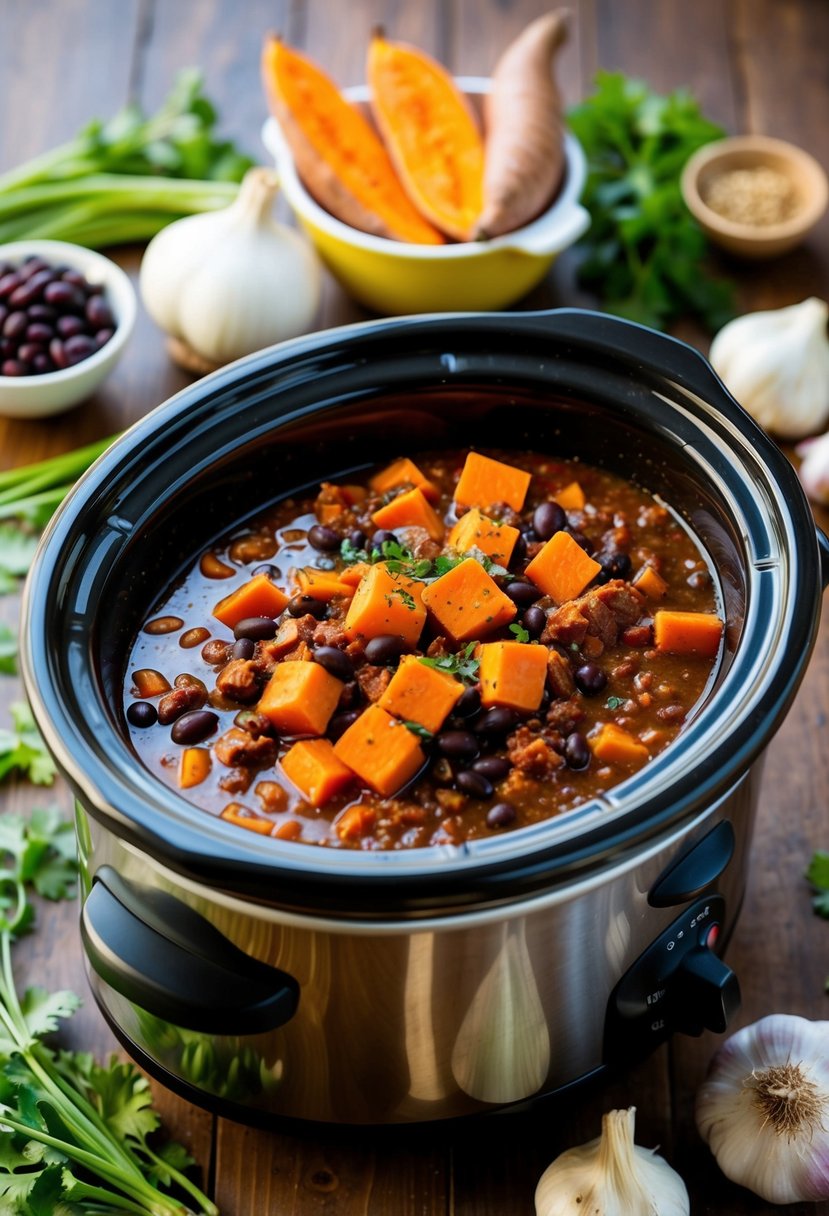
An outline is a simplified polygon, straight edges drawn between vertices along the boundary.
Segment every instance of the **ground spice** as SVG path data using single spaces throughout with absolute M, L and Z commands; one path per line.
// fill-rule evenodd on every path
M 724 218 L 737 223 L 759 226 L 764 226 L 784 222 L 794 214 L 797 206 L 797 195 L 788 178 L 777 170 L 763 166 L 735 169 L 722 172 L 712 179 L 703 195 L 706 204 Z

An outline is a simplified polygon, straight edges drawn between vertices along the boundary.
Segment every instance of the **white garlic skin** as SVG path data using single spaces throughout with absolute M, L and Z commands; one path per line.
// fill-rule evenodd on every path
M 536 1216 L 689 1216 L 690 1206 L 687 1191 L 681 1177 L 655 1152 L 633 1144 L 635 1108 L 615 1110 L 603 1115 L 601 1136 L 595 1140 L 564 1152 L 546 1170 L 539 1181 L 535 1194 Z
M 735 1033 L 720 1048 L 712 1060 L 707 1077 L 696 1097 L 696 1125 L 725 1175 L 769 1202 L 780 1204 L 829 1199 L 829 1022 L 814 1022 L 792 1015 L 771 1015 Z M 814 1088 L 813 1094 L 820 1105 L 816 1119 L 804 1123 L 793 1135 L 777 1131 L 757 1104 L 756 1080 L 769 1070 L 788 1064 L 799 1065 L 805 1082 Z
M 824 301 L 812 297 L 799 304 L 775 310 L 748 313 L 726 324 L 713 339 L 708 359 L 733 396 L 764 429 L 782 438 L 796 440 L 821 431 L 829 419 L 829 339 L 827 335 L 828 306 Z
M 809 498 L 817 503 L 829 506 L 829 431 L 821 436 L 807 440 L 796 447 L 796 452 L 803 459 L 798 472 L 802 484 Z
M 321 295 L 321 271 L 316 255 L 299 234 L 270 217 L 277 184 L 275 176 L 265 169 L 253 169 L 246 175 L 236 199 L 229 207 L 175 221 L 155 236 L 146 249 L 140 269 L 141 298 L 150 315 L 166 333 L 181 340 L 206 359 L 219 365 L 309 330 L 316 313 Z

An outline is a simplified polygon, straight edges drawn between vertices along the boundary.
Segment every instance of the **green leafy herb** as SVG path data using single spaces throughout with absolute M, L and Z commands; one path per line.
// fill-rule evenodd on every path
M 17 640 L 16 633 L 5 623 L 0 622 L 0 673 L 14 675 L 17 671 Z
M 813 855 L 805 876 L 816 891 L 812 902 L 816 914 L 829 919 L 829 852 L 816 851 Z
M 92 120 L 74 140 L 26 163 L 0 177 L 0 243 L 37 237 L 71 241 L 92 247 L 147 240 L 169 222 L 184 215 L 227 206 L 236 195 L 237 184 L 254 161 L 237 151 L 230 141 L 215 139 L 216 111 L 203 93 L 201 75 L 192 69 L 181 72 L 159 112 L 147 118 L 136 105 L 127 106 L 107 121 Z
M 467 644 L 465 648 L 455 654 L 437 657 L 424 656 L 419 659 L 421 663 L 452 675 L 463 681 L 473 682 L 477 679 L 480 660 L 472 656 L 477 644 L 474 640 Z
M 618 72 L 599 72 L 594 94 L 568 111 L 568 123 L 588 156 L 588 177 L 582 201 L 591 215 L 591 227 L 579 244 L 585 256 L 579 267 L 580 280 L 599 294 L 609 311 L 662 330 L 677 317 L 689 312 L 714 331 L 733 315 L 733 295 L 730 286 L 705 274 L 700 265 L 708 247 L 705 236 L 685 206 L 680 189 L 681 169 L 694 151 L 725 133 L 702 115 L 698 102 L 682 89 L 663 97 L 651 91 L 647 84 Z
M 509 626 L 509 631 L 514 634 L 516 641 L 523 643 L 528 643 L 530 640 L 530 635 L 527 629 L 517 623 L 514 623 Z
M 35 784 L 51 785 L 56 772 L 52 759 L 46 750 L 28 704 L 19 701 L 10 706 L 13 725 L 13 730 L 0 729 L 0 781 L 13 769 L 17 769 Z
M 419 723 L 408 720 L 403 720 L 403 724 L 409 731 L 425 741 L 429 742 L 434 738 L 434 733 L 430 731 Z
M 622 707 L 625 703 L 625 698 L 614 696 L 610 696 L 606 703 L 606 708 L 612 711 L 614 711 Z
M 74 895 L 76 868 L 73 830 L 54 809 L 34 811 L 29 821 L 7 813 L 0 820 L 0 1069 L 0 1211 L 9 1216 L 54 1216 L 59 1213 L 130 1213 L 134 1216 L 185 1216 L 190 1209 L 158 1188 L 176 1185 L 208 1216 L 217 1216 L 217 1209 L 182 1172 L 191 1162 L 183 1147 L 173 1144 L 157 1152 L 147 1141 L 161 1123 L 152 1107 L 149 1084 L 134 1066 L 114 1058 L 102 1066 L 87 1053 L 57 1051 L 43 1042 L 81 1004 L 75 993 L 31 988 L 20 996 L 15 985 L 11 959 L 11 942 L 33 924 L 34 914 L 27 894 L 30 886 L 51 900 Z

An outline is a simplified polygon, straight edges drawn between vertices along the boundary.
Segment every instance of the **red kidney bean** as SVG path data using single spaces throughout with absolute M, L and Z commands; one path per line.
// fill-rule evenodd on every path
M 311 655 L 312 659 L 326 670 L 329 674 L 347 683 L 354 678 L 354 667 L 351 658 L 336 646 L 318 646 Z
M 205 643 L 200 652 L 203 659 L 209 664 L 213 666 L 221 665 L 228 661 L 231 647 L 228 643 L 219 639 L 211 639 Z
M 461 771 L 456 777 L 455 782 L 458 789 L 467 794 L 480 799 L 491 797 L 493 790 L 493 785 L 482 773 L 471 770 Z
M 547 622 L 547 616 L 543 609 L 537 606 L 532 606 L 527 608 L 522 617 L 522 624 L 529 634 L 531 638 L 539 638 L 543 632 Z
M 63 279 L 52 281 L 45 286 L 43 294 L 44 302 L 59 308 L 83 313 L 85 305 L 85 298 L 79 287 Z
M 33 361 L 33 368 L 36 373 L 41 374 L 49 373 L 55 370 L 55 366 L 48 354 L 44 353 L 36 354 Z
M 17 355 L 20 360 L 33 366 L 35 358 L 40 354 L 45 354 L 45 347 L 41 344 L 30 342 L 24 342 L 18 349 Z
M 486 711 L 476 722 L 473 728 L 475 733 L 489 737 L 506 734 L 516 726 L 518 721 L 518 715 L 511 709 L 501 706 L 497 706 Z
M 207 698 L 207 693 L 203 683 L 200 687 L 196 685 L 177 686 L 160 698 L 158 705 L 158 714 L 159 722 L 163 725 L 169 724 L 177 719 L 187 712 L 199 709 L 204 705 Z
M 187 712 L 175 721 L 171 730 L 171 738 L 176 744 L 193 745 L 202 741 L 217 730 L 219 719 L 218 715 L 208 710 L 200 709 Z
M 54 338 L 49 345 L 49 355 L 52 360 L 58 369 L 64 369 L 69 366 L 63 342 L 58 338 Z
M 22 281 L 26 281 L 34 275 L 48 267 L 48 263 L 38 255 L 32 254 L 25 258 L 22 264 L 18 269 L 18 273 Z
M 435 743 L 440 753 L 454 760 L 471 760 L 479 754 L 479 743 L 474 734 L 469 731 L 461 730 L 453 730 L 451 731 L 442 731 L 435 736 Z
M 53 327 L 42 321 L 35 320 L 29 322 L 25 334 L 27 342 L 46 344 L 55 336 Z
M 260 616 L 240 619 L 234 627 L 234 635 L 236 639 L 266 640 L 274 637 L 277 630 L 277 622 L 272 618 Z
M 8 303 L 14 307 L 27 308 L 41 297 L 44 287 L 54 279 L 54 272 L 48 269 L 42 269 L 32 275 L 10 294 Z
M 486 820 L 488 828 L 495 829 L 509 826 L 515 821 L 517 814 L 515 807 L 510 803 L 506 802 L 502 802 L 494 805 L 487 813 Z
M 155 724 L 158 719 L 158 714 L 156 708 L 151 702 L 145 701 L 135 701 L 128 706 L 126 713 L 126 717 L 130 724 L 139 728 L 147 728 Z
M 604 670 L 594 663 L 587 663 L 577 668 L 573 675 L 577 686 L 584 695 L 592 695 L 602 691 L 607 685 L 607 676 Z
M 577 770 L 585 769 L 589 765 L 591 757 L 590 747 L 583 735 L 577 732 L 573 732 L 567 737 L 564 748 L 564 757 L 568 767 Z
M 99 295 L 93 295 L 86 301 L 85 312 L 86 318 L 92 328 L 96 330 L 113 328 L 115 323 L 112 312 L 107 302 Z
M 47 305 L 39 303 L 35 303 L 29 307 L 28 312 L 30 319 L 35 320 L 41 320 L 48 323 L 56 320 L 57 316 L 55 309 Z
M 488 780 L 495 782 L 503 779 L 509 775 L 512 766 L 509 760 L 503 757 L 493 756 L 487 756 L 477 760 L 471 765 L 472 770 L 485 776 Z
M 340 536 L 331 528 L 317 523 L 311 527 L 308 533 L 308 541 L 317 551 L 330 552 L 339 550 L 341 542 Z
M 7 359 L 2 364 L 0 371 L 3 375 L 12 377 L 17 376 L 24 376 L 30 373 L 29 365 L 19 360 L 11 359 Z
M 93 340 L 89 336 L 82 334 L 77 334 L 67 339 L 64 345 L 65 355 L 70 366 L 85 360 L 96 351 Z
M 7 338 L 18 339 L 25 333 L 29 323 L 28 315 L 23 311 L 18 310 L 9 313 L 3 324 L 3 336 Z
M 367 642 L 365 648 L 365 656 L 372 665 L 388 665 L 396 662 L 407 648 L 402 636 L 387 634 L 376 636 Z
M 541 593 L 535 585 L 527 581 L 514 580 L 507 584 L 504 589 L 506 595 L 520 608 L 527 608 L 534 604 L 540 597 Z
M 105 328 L 97 331 L 94 336 L 93 341 L 96 349 L 99 349 L 105 345 L 114 335 L 114 329 L 110 328 Z
M 22 281 L 20 275 L 16 272 L 12 272 L 0 278 L 0 299 L 4 299 L 11 295 L 14 290 L 19 286 Z
M 553 501 L 549 501 L 539 505 L 533 513 L 532 522 L 533 529 L 539 539 L 546 541 L 563 528 L 567 522 L 566 514 L 559 504 Z
M 59 335 L 63 338 L 68 338 L 83 333 L 88 332 L 86 326 L 81 318 L 73 314 L 67 314 L 58 317 L 56 321 L 56 328 Z

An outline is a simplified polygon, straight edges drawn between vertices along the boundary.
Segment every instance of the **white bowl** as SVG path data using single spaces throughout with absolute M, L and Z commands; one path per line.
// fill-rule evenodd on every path
M 58 413 L 71 407 L 92 394 L 112 370 L 120 357 L 133 330 L 136 316 L 136 296 L 128 275 L 110 259 L 92 250 L 67 242 L 48 240 L 23 240 L 0 246 L 0 262 L 22 263 L 25 258 L 36 254 L 51 264 L 65 264 L 81 272 L 90 283 L 102 285 L 116 322 L 112 338 L 90 357 L 68 368 L 38 375 L 14 377 L 0 375 L 0 415 L 17 418 L 38 418 Z

